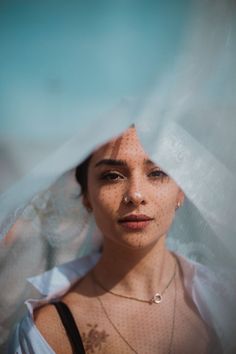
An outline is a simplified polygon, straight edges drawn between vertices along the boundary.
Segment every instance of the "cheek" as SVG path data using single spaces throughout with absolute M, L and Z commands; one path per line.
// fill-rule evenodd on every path
M 120 202 L 122 197 L 122 193 L 121 188 L 119 188 L 115 185 L 109 185 L 111 186 L 106 186 L 99 188 L 95 189 L 93 195 L 92 200 L 92 204 L 94 211 L 100 214 L 103 213 L 111 215 L 115 213 L 119 208 Z
M 163 185 L 157 190 L 153 194 L 153 202 L 156 213 L 159 220 L 165 222 L 166 219 L 166 221 L 170 221 L 172 220 L 175 213 L 178 189 L 174 186 L 176 185 L 172 185 L 166 184 L 168 185 Z
M 96 223 L 98 227 L 101 231 L 103 235 L 108 235 L 114 232 L 114 221 L 117 217 L 117 212 L 120 206 L 120 196 L 121 194 L 118 189 L 113 186 L 107 186 L 98 190 L 93 195 L 92 201 L 93 213 Z

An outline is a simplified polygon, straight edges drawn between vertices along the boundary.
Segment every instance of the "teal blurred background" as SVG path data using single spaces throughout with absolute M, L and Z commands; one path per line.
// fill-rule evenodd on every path
M 181 46 L 191 10 L 191 1 L 186 0 L 170 1 L 142 1 L 128 0 L 110 1 L 106 0 L 96 1 L 72 1 L 54 0 L 42 1 L 9 1 L 1 1 L 0 12 L 0 139 L 4 141 L 15 137 L 25 139 L 57 139 L 60 135 L 65 138 L 71 135 L 74 129 L 82 124 L 89 124 L 90 118 L 107 110 L 119 101 L 121 97 L 146 96 L 152 89 L 173 65 L 181 50 Z

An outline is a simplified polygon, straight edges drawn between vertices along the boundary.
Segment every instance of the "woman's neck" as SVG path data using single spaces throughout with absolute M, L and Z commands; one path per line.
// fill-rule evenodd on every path
M 137 297 L 147 299 L 152 295 L 163 290 L 173 274 L 175 267 L 175 260 L 171 253 L 166 249 L 165 242 L 165 238 L 164 236 L 159 239 L 157 243 L 151 246 L 147 249 L 132 249 L 125 247 L 123 247 L 105 238 L 103 253 L 93 272 L 96 278 L 106 289 L 111 290 L 124 295 Z

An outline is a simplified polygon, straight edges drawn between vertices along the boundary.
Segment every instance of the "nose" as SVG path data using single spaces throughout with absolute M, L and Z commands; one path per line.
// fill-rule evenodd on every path
M 141 204 L 146 204 L 146 201 L 144 193 L 142 186 L 142 183 L 137 181 L 131 181 L 123 197 L 123 201 L 126 205 L 131 204 L 138 206 Z

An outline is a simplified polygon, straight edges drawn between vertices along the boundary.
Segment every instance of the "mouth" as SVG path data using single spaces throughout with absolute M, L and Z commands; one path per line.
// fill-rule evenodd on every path
M 122 227 L 131 231 L 133 230 L 137 231 L 138 230 L 142 230 L 146 228 L 153 220 L 154 219 L 144 214 L 131 214 L 119 219 L 118 222 Z

